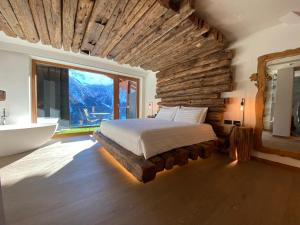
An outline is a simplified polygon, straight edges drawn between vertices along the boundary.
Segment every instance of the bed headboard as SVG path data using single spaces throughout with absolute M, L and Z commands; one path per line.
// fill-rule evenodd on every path
M 223 122 L 223 115 L 226 108 L 224 99 L 221 98 L 221 93 L 224 92 L 232 91 L 233 85 L 231 65 L 231 61 L 233 57 L 233 52 L 222 48 L 215 47 L 210 50 L 205 51 L 203 54 L 199 54 L 198 58 L 182 62 L 160 71 L 157 75 L 157 97 L 162 100 L 157 104 L 167 106 L 175 106 L 179 105 L 183 106 L 204 107 L 208 107 L 209 109 L 206 121 L 211 124 L 212 124 L 217 134 L 218 134 L 220 126 Z

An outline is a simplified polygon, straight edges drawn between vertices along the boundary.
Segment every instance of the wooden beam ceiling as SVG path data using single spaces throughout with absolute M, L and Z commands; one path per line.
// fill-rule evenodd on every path
M 0 29 L 8 36 L 21 38 L 34 43 L 40 41 L 46 45 L 51 45 L 55 48 L 62 48 L 66 51 L 80 52 L 86 54 L 113 59 L 122 64 L 127 64 L 157 71 L 165 71 L 175 65 L 195 59 L 203 58 L 207 52 L 212 53 L 225 48 L 226 42 L 222 34 L 210 26 L 203 20 L 194 14 L 194 10 L 191 5 L 191 0 L 63 0 L 0 0 Z

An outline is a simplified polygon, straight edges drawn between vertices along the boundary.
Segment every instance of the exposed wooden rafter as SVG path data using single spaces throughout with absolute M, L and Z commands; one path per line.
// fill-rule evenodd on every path
M 92 56 L 107 57 L 123 64 L 128 64 L 156 71 L 165 69 L 180 62 L 196 58 L 203 53 L 217 48 L 223 49 L 226 43 L 225 39 L 221 33 L 211 27 L 195 13 L 190 0 L 63 0 L 30 0 L 26 1 L 18 0 L 0 0 L 0 29 L 9 36 L 22 38 L 32 42 L 40 41 L 47 45 L 51 44 L 55 48 L 62 48 L 66 51 L 81 52 Z
M 59 0 L 43 0 L 43 2 L 45 14 L 48 30 L 50 38 L 51 44 L 54 48 L 56 48 L 60 49 L 62 46 L 62 8 L 61 1 Z
M 49 45 L 51 44 L 46 21 L 43 3 L 43 1 L 39 0 L 29 0 L 29 3 L 36 28 L 39 35 L 40 41 L 41 39 L 42 44 Z
M 76 18 L 75 23 L 75 27 L 72 44 L 72 51 L 76 53 L 80 51 L 79 50 L 81 47 L 86 28 L 90 18 L 94 5 L 94 0 L 79 0 L 77 10 Z
M 27 41 L 35 43 L 39 41 L 39 37 L 35 27 L 35 24 L 32 16 L 30 7 L 28 1 L 20 0 L 10 0 L 10 3 L 18 21 L 20 25 L 21 26 Z
M 5 20 L 6 22 L 14 33 L 20 38 L 25 40 L 25 36 L 22 29 L 20 24 L 19 24 L 18 20 L 15 15 L 15 13 L 12 8 L 8 0 L 1 0 L 0 3 L 0 12 Z
M 1 30 L 7 35 L 11 37 L 17 37 L 17 36 L 11 28 L 5 19 L 0 12 L 0 30 Z
M 63 35 L 62 39 L 63 45 L 64 50 L 69 51 L 71 48 L 73 40 L 75 24 L 75 21 L 77 9 L 78 0 L 64 0 L 63 6 L 62 17 L 63 25 L 62 30 Z

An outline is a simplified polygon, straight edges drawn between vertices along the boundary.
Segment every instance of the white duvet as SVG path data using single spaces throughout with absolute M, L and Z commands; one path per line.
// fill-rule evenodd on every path
M 156 119 L 129 119 L 127 120 L 120 120 L 104 121 L 101 123 L 100 130 L 102 134 L 138 156 L 143 156 L 147 159 L 158 154 L 177 148 L 216 139 L 216 136 L 210 124 L 194 124 Z

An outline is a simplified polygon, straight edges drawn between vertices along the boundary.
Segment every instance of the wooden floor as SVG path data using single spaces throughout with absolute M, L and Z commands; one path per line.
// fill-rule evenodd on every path
M 216 154 L 212 158 L 189 163 L 187 166 L 175 168 L 171 171 L 160 173 L 154 181 L 146 184 L 138 183 L 118 166 L 105 151 L 99 149 L 99 145 L 88 137 L 80 137 L 60 140 L 36 151 L 16 156 L 0 159 L 0 173 L 2 181 L 3 200 L 7 225 L 125 225 L 218 225 L 300 225 L 300 175 L 299 171 L 294 171 L 253 161 L 241 164 L 231 163 L 226 156 Z

